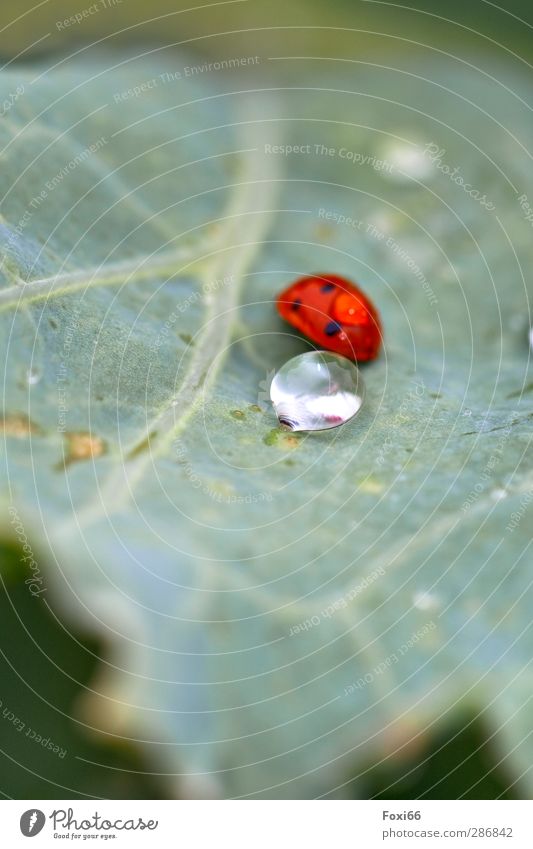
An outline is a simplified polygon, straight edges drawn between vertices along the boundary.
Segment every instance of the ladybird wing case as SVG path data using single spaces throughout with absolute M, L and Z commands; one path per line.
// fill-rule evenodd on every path
M 382 335 L 380 318 L 377 310 L 367 296 L 354 284 L 339 276 L 318 274 L 301 278 L 282 291 L 277 299 L 277 309 L 282 318 L 323 349 L 333 351 L 356 361 L 363 361 L 375 358 L 379 351 Z

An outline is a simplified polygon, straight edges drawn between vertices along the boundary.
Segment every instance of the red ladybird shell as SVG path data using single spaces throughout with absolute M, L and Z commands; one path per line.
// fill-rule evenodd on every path
M 356 285 L 337 275 L 316 274 L 299 279 L 281 292 L 277 299 L 277 309 L 282 318 L 322 348 L 332 351 L 359 362 L 376 358 L 380 347 L 382 336 L 380 317 L 378 312 L 370 300 Z

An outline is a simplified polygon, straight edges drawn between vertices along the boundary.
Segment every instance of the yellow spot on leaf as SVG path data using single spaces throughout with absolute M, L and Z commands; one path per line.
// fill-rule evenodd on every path
M 366 479 L 360 483 L 358 488 L 360 492 L 370 494 L 377 494 L 381 493 L 384 489 L 384 485 L 375 480 L 370 479 Z
M 317 241 L 327 242 L 332 241 L 334 233 L 335 232 L 332 226 L 326 223 L 321 222 L 315 226 L 314 231 L 314 235 Z
M 31 434 L 38 434 L 42 432 L 40 428 L 32 423 L 26 415 L 22 414 L 9 414 L 4 416 L 0 416 L 0 428 L 6 436 L 25 437 Z
M 88 432 L 69 432 L 65 434 L 68 450 L 65 461 L 65 465 L 75 462 L 99 457 L 106 452 L 106 444 L 103 439 Z
M 300 442 L 300 438 L 292 434 L 282 435 L 279 441 L 280 446 L 291 450 L 297 448 Z
M 218 480 L 219 481 L 213 481 L 209 483 L 209 489 L 213 495 L 218 496 L 225 497 L 229 497 L 235 493 L 235 490 L 233 486 L 227 482 Z

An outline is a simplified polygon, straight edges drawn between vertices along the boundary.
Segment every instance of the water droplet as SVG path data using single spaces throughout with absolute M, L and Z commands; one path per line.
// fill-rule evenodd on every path
M 280 423 L 294 431 L 307 431 L 322 430 L 336 427 L 346 422 L 358 413 L 364 401 L 364 383 L 359 371 L 351 361 L 339 355 L 324 351 L 313 351 L 296 356 L 283 365 L 274 377 L 270 387 L 270 397 Z
M 413 597 L 413 606 L 418 609 L 424 611 L 429 611 L 437 609 L 439 606 L 440 602 L 437 596 L 426 591 L 419 591 Z
M 41 374 L 39 370 L 34 366 L 33 366 L 27 370 L 26 375 L 26 380 L 29 385 L 34 385 L 38 383 L 41 379 Z
M 505 489 L 501 488 L 496 488 L 490 494 L 492 499 L 496 501 L 502 500 L 508 496 L 508 492 Z
M 398 180 L 405 180 L 411 178 L 423 180 L 429 177 L 432 173 L 432 164 L 421 148 L 417 147 L 413 147 L 407 144 L 397 143 L 387 149 L 385 153 L 385 158 L 392 167 L 389 172 L 384 168 L 383 174 L 388 174 Z

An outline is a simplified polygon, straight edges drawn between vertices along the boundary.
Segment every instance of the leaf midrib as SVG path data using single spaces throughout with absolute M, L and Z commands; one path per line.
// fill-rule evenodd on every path
M 206 312 L 202 329 L 198 335 L 189 366 L 179 389 L 159 412 L 147 422 L 142 432 L 131 443 L 122 446 L 122 465 L 112 471 L 89 504 L 76 513 L 70 523 L 62 523 L 61 535 L 91 524 L 101 517 L 118 511 L 130 500 L 134 489 L 157 457 L 161 456 L 172 442 L 183 430 L 199 404 L 203 394 L 216 380 L 224 359 L 224 351 L 231 336 L 243 276 L 261 247 L 263 236 L 267 232 L 274 209 L 274 197 L 279 185 L 274 157 L 257 157 L 258 127 L 251 114 L 252 107 L 248 102 L 246 131 L 248 151 L 243 158 L 241 180 L 234 184 L 237 189 L 236 195 L 228 207 L 223 221 L 228 223 L 217 243 L 228 246 L 212 253 L 211 263 L 203 259 L 197 274 L 202 281 L 227 278 L 234 282 L 216 291 Z M 257 211 L 257 192 L 256 185 L 261 182 L 261 209 Z M 174 275 L 180 270 L 173 267 Z M 243 230 L 247 241 L 242 240 Z M 245 226 L 242 220 L 247 215 Z

